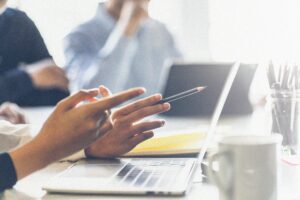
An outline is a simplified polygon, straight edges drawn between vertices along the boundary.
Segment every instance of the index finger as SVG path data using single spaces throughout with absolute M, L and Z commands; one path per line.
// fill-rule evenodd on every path
M 114 113 L 114 116 L 117 117 L 127 115 L 136 111 L 142 108 L 153 105 L 162 99 L 162 96 L 160 94 L 156 94 L 156 95 L 151 96 L 134 102 L 121 108 Z
M 86 106 L 90 108 L 96 112 L 99 112 L 100 109 L 102 111 L 110 109 L 127 101 L 144 93 L 146 89 L 142 88 L 134 88 L 123 92 L 116 94 L 112 96 L 106 97 L 99 100 L 86 105 Z

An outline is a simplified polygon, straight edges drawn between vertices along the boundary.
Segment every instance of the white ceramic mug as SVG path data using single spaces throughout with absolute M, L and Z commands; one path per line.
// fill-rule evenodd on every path
M 232 136 L 221 139 L 218 144 L 219 148 L 218 153 L 214 154 L 209 157 L 209 175 L 213 182 L 218 186 L 220 193 L 220 200 L 274 200 L 278 199 L 279 155 L 282 139 L 282 135 L 272 134 L 274 135 L 262 136 Z M 219 165 L 219 170 L 214 170 L 213 165 L 216 161 Z

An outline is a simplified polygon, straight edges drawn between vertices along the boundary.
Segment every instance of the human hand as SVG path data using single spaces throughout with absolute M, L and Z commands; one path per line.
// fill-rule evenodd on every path
M 66 91 L 68 91 L 69 81 L 63 69 L 57 66 L 52 62 L 43 62 L 45 61 L 37 63 L 30 65 L 28 65 L 25 69 L 26 71 L 30 76 L 32 80 L 33 84 L 36 88 L 45 89 L 50 89 L 57 88 Z
M 26 118 L 22 109 L 17 105 L 13 103 L 8 102 L 4 102 L 0 107 L 0 117 L 3 117 L 3 119 L 8 121 L 14 124 L 24 124 L 27 122 Z
M 121 108 L 117 110 L 111 115 L 111 119 L 107 123 L 112 123 L 112 128 L 105 134 L 100 138 L 90 145 L 85 151 L 86 156 L 91 157 L 107 158 L 120 156 L 132 150 L 135 146 L 144 141 L 153 137 L 153 129 L 161 127 L 166 123 L 162 120 L 156 120 L 140 122 L 146 117 L 170 110 L 170 104 L 166 103 L 162 105 L 156 105 L 154 104 L 161 100 L 161 95 L 157 94 L 137 101 Z M 100 91 L 103 96 L 107 96 L 109 93 L 106 88 L 100 87 Z
M 133 36 L 136 32 L 142 20 L 148 17 L 148 9 L 147 9 L 149 1 L 147 0 L 126 0 L 124 3 L 118 23 L 121 27 L 124 27 L 124 34 L 127 36 Z
M 44 167 L 53 162 L 63 158 L 86 147 L 109 130 L 112 128 L 105 122 L 107 116 L 106 111 L 145 92 L 143 88 L 136 88 L 105 98 L 87 104 L 79 105 L 78 104 L 86 100 L 93 98 L 98 95 L 98 90 L 81 91 L 59 102 L 56 108 L 44 124 L 38 136 L 24 146 L 10 153 L 11 154 L 17 173 L 19 179 L 35 171 Z

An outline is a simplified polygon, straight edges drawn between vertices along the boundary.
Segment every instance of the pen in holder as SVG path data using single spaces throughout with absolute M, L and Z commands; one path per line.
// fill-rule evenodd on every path
M 271 61 L 268 67 L 267 74 L 270 90 L 269 102 L 271 106 L 272 122 L 272 133 L 278 133 L 282 135 L 283 139 L 282 145 L 284 154 L 293 155 L 297 154 L 300 155 L 299 141 L 300 111 L 300 68 L 297 64 L 292 66 L 287 64 L 275 67 Z
M 282 145 L 284 153 L 292 155 L 296 154 L 300 154 L 299 143 L 299 137 L 300 115 L 300 90 L 280 90 L 272 89 L 269 99 L 271 107 L 272 119 L 272 133 L 278 133 L 283 136 L 283 140 Z

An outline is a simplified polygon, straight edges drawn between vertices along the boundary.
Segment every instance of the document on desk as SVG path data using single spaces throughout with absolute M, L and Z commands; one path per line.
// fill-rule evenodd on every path
M 200 152 L 201 147 L 205 138 L 205 133 L 200 131 L 193 132 L 183 132 L 165 136 L 166 135 L 155 137 L 142 143 L 124 156 L 151 156 L 170 155 L 174 155 L 191 154 Z

